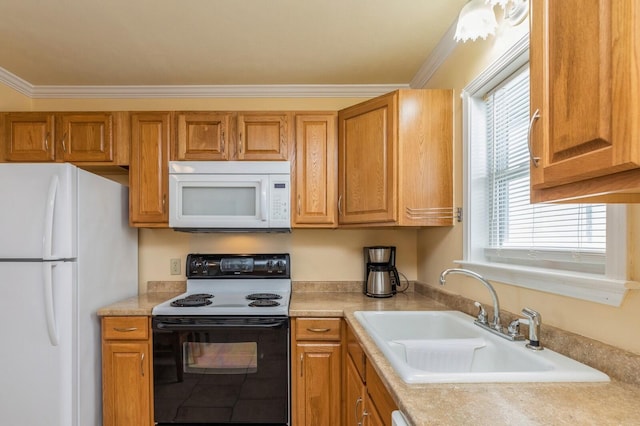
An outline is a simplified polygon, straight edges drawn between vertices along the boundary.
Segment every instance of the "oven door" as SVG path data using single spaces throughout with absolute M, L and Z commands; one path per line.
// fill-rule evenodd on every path
M 181 317 L 158 316 L 153 318 L 154 413 L 154 420 L 159 425 L 226 424 L 258 424 L 289 425 L 289 323 L 286 317 Z

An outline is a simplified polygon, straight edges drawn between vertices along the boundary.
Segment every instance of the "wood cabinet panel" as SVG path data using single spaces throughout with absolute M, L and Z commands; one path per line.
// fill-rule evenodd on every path
M 233 118 L 232 113 L 200 112 L 185 112 L 177 114 L 177 130 L 176 153 L 172 157 L 176 160 L 226 160 L 230 159 L 229 153 L 232 149 L 232 134 L 231 129 Z
M 342 334 L 341 329 L 343 322 L 341 318 L 293 318 L 292 323 L 291 345 L 292 351 L 291 381 L 292 387 L 292 424 L 299 425 L 315 425 L 319 426 L 341 424 L 342 418 Z M 312 330 L 317 328 L 323 331 L 318 332 Z
M 112 340 L 145 340 L 149 338 L 149 326 L 147 317 L 139 316 L 134 317 L 122 316 L 118 316 L 116 317 L 104 317 L 102 321 L 102 331 L 103 339 Z
M 130 222 L 133 226 L 168 227 L 168 165 L 171 128 L 171 113 L 138 113 L 132 114 L 131 125 L 131 163 L 129 176 L 130 186 Z
M 291 138 L 289 134 L 291 117 L 291 113 L 239 113 L 237 117 L 237 128 L 236 159 L 241 160 L 288 160 L 289 156 L 289 147 Z
M 4 129 L 3 136 L 5 142 L 4 161 L 29 162 L 47 162 L 54 161 L 55 157 L 55 116 L 51 113 L 7 113 L 4 118 Z
M 366 387 L 357 370 L 352 360 L 347 356 L 345 364 L 345 389 L 344 393 L 345 399 L 345 411 L 344 415 L 345 419 L 344 424 L 347 426 L 361 426 L 365 412 Z
M 60 135 L 60 146 L 62 153 L 62 159 L 67 162 L 112 162 L 114 159 L 114 122 L 112 113 L 79 113 L 75 114 L 62 114 L 59 118 L 60 127 L 58 133 Z
M 150 339 L 128 340 L 120 340 L 116 338 L 108 338 L 103 332 L 102 351 L 103 416 L 103 426 L 141 425 L 153 425 L 152 370 L 152 348 Z M 103 322 L 103 331 L 115 322 L 121 325 L 132 327 L 145 323 L 147 331 L 149 327 L 149 317 L 104 317 Z
M 340 424 L 341 418 L 341 347 L 340 343 L 326 343 L 297 343 L 296 348 L 296 367 L 293 376 L 296 383 L 295 392 L 292 396 L 296 408 L 295 410 L 294 425 L 315 425 L 320 426 L 329 424 L 334 425 Z
M 338 209 L 339 225 L 414 226 L 449 226 L 453 224 L 452 144 L 453 140 L 453 94 L 451 90 L 399 90 L 339 111 L 338 164 Z
M 396 127 L 395 112 L 397 108 L 397 96 L 392 95 L 379 98 L 340 112 L 339 143 L 339 194 L 340 224 L 394 222 L 397 218 L 395 205 L 397 200 L 396 185 L 396 160 L 395 131 Z
M 389 425 L 391 422 L 391 414 L 393 411 L 398 409 L 397 406 L 389 394 L 386 388 L 371 363 L 366 363 L 367 391 L 368 396 L 371 401 L 371 405 L 375 407 L 380 419 L 382 419 L 383 424 Z
M 539 158 L 538 166 L 531 164 L 531 201 L 547 201 L 569 199 L 587 199 L 592 196 L 598 196 L 600 201 L 639 201 L 640 183 L 630 188 L 626 177 L 631 171 L 640 182 L 640 147 L 637 142 L 640 135 L 640 125 L 637 118 L 640 113 L 640 97 L 635 87 L 640 77 L 640 40 L 636 30 L 640 25 L 640 6 L 637 2 L 616 0 L 570 0 L 559 2 L 544 0 L 533 0 L 531 4 L 531 21 L 530 66 L 531 74 L 532 154 Z M 608 199 L 605 194 L 633 192 L 625 197 L 615 196 Z M 575 28 L 584 29 L 576 33 Z
M 28 162 L 71 162 L 81 167 L 88 166 L 113 166 L 125 166 L 129 164 L 129 112 L 64 112 L 60 113 L 40 112 L 25 112 L 23 113 L 4 113 L 2 138 L 6 147 L 0 156 L 1 161 Z
M 332 228 L 337 226 L 337 208 L 336 203 L 337 181 L 337 118 L 336 114 L 298 114 L 296 118 L 295 167 L 295 186 L 292 192 L 292 204 L 296 210 L 293 219 L 293 227 L 327 227 Z
M 339 341 L 341 338 L 341 328 L 342 320 L 339 318 L 299 318 L 296 320 L 295 335 L 297 340 L 312 340 L 316 341 L 333 340 Z

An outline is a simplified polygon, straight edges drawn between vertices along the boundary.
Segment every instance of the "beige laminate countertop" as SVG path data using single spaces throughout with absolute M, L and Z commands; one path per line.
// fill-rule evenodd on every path
M 554 383 L 478 384 L 406 384 L 397 376 L 384 356 L 353 315 L 357 310 L 448 310 L 446 306 L 418 293 L 399 294 L 390 299 L 374 299 L 357 292 L 294 291 L 290 302 L 290 317 L 344 317 L 362 344 L 364 350 L 400 409 L 413 425 L 631 425 L 640 425 L 640 386 L 628 384 L 614 380 L 610 383 Z M 98 316 L 149 315 L 154 306 L 179 294 L 175 292 L 147 294 L 130 298 L 105 307 L 98 311 Z
M 353 315 L 357 310 L 447 310 L 446 306 L 417 293 L 399 294 L 389 299 L 372 299 L 358 293 L 328 292 L 293 292 L 290 308 L 290 316 L 343 316 L 360 341 L 366 353 L 402 412 L 413 425 L 607 425 L 640 425 L 640 387 L 615 381 L 608 383 L 578 383 L 452 384 L 406 384 L 396 374 L 384 356 Z

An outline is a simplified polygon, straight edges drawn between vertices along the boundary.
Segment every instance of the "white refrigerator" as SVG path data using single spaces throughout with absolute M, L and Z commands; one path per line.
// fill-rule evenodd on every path
M 0 424 L 34 426 L 95 426 L 102 425 L 100 327 L 96 311 L 100 307 L 137 293 L 137 230 L 128 227 L 128 191 L 126 187 L 68 164 L 0 164 Z

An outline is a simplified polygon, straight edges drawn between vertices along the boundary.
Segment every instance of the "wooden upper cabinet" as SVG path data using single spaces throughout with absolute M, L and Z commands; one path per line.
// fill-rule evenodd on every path
M 532 140 L 532 155 L 539 158 L 537 166 L 532 161 L 531 170 L 532 201 L 550 201 L 603 195 L 599 201 L 640 201 L 637 194 L 615 195 L 608 198 L 606 194 L 629 191 L 638 193 L 640 188 L 640 94 L 636 86 L 640 78 L 640 40 L 636 29 L 640 27 L 640 2 L 621 0 L 531 0 L 531 40 L 530 45 Z
M 337 114 L 298 114 L 295 118 L 295 130 L 296 134 L 295 145 L 295 168 L 294 189 L 292 193 L 292 204 L 294 208 L 293 227 L 327 227 L 332 228 L 337 226 L 337 212 L 336 203 L 337 181 Z
M 168 168 L 171 127 L 171 112 L 150 112 L 148 113 L 134 113 L 131 117 L 131 162 L 129 174 L 130 191 L 129 196 L 130 222 L 132 226 L 149 227 L 168 227 Z
M 396 204 L 397 200 L 397 141 L 396 137 L 398 102 L 397 92 L 339 111 L 339 197 L 338 204 L 340 224 L 351 224 L 393 222 L 397 220 Z
M 451 90 L 399 90 L 339 111 L 338 150 L 338 212 L 340 225 L 420 226 L 444 226 L 453 224 L 452 148 L 453 134 L 453 94 Z
M 74 114 L 62 114 L 59 119 L 61 125 L 58 133 L 60 136 L 60 146 L 62 149 L 62 157 L 65 162 L 109 162 L 113 161 L 114 157 L 113 115 L 109 113 L 94 113 L 90 114 L 80 113 Z
M 9 113 L 4 116 L 4 133 L 3 137 L 5 142 L 4 161 L 28 162 L 50 162 L 55 160 L 55 116 L 51 113 Z
M 176 160 L 229 160 L 231 157 L 233 137 L 231 128 L 234 115 L 230 113 L 202 112 L 182 112 L 177 114 L 177 123 L 176 152 L 172 157 Z
M 24 113 L 7 113 L 4 118 L 4 129 L 3 136 L 5 143 L 4 161 L 25 162 L 70 162 L 80 165 L 129 165 L 129 117 L 127 112 L 66 112 L 60 113 L 38 112 L 26 112 Z
M 292 113 L 283 112 L 248 112 L 246 113 L 238 113 L 237 118 L 237 138 L 235 154 L 235 159 L 240 160 L 289 160 L 289 150 L 291 147 L 290 137 Z

